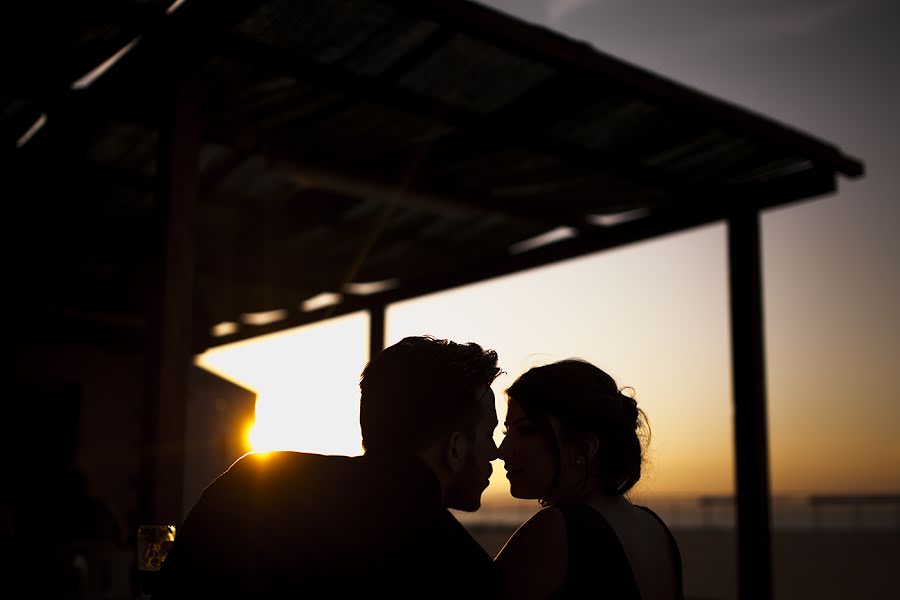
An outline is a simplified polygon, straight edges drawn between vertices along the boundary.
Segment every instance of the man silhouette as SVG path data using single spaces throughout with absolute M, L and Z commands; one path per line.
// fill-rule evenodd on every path
M 490 384 L 499 373 L 496 353 L 472 343 L 462 344 L 427 337 L 409 337 L 384 350 L 366 366 L 360 380 L 360 420 L 365 454 L 361 457 L 326 456 L 294 452 L 247 454 L 207 488 L 182 525 L 160 573 L 159 589 L 153 598 L 254 598 L 370 596 L 375 597 L 496 597 L 500 592 L 500 578 L 490 558 L 446 508 L 477 511 L 497 454 L 492 434 L 498 423 Z

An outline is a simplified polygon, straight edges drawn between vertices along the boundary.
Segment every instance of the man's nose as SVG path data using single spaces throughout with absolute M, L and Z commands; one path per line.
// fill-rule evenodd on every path
M 489 456 L 491 461 L 496 460 L 498 456 L 498 449 L 495 441 L 492 439 L 488 449 Z
M 497 450 L 497 457 L 505 461 L 507 457 L 507 449 L 508 451 L 507 440 L 509 438 L 504 438 Z

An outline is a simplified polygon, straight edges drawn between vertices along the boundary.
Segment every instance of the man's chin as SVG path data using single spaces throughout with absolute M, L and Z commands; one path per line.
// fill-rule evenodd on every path
M 481 505 L 480 497 L 477 501 L 473 502 L 456 502 L 449 505 L 448 508 L 464 512 L 475 512 L 480 509 Z

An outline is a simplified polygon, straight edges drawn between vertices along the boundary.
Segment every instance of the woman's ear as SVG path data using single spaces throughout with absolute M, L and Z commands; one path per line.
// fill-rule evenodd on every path
M 594 433 L 588 433 L 583 435 L 582 443 L 585 459 L 590 464 L 595 458 L 599 449 L 600 442 L 598 436 Z
M 599 439 L 597 435 L 592 433 L 579 434 L 576 442 L 570 446 L 570 454 L 569 458 L 570 462 L 579 465 L 589 464 L 594 460 L 599 448 Z
M 466 464 L 469 450 L 469 439 L 461 432 L 456 431 L 451 433 L 445 446 L 443 459 L 450 471 L 454 473 L 461 471 Z

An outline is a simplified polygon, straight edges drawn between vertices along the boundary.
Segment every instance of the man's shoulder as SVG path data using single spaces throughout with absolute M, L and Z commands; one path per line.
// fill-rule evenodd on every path
M 292 451 L 274 451 L 270 452 L 251 452 L 244 455 L 234 462 L 225 473 L 235 475 L 255 474 L 262 477 L 276 477 L 282 474 L 288 474 L 295 475 L 299 472 L 323 469 L 345 469 L 351 467 L 358 459 L 354 457 L 326 455 Z
M 355 464 L 359 461 L 353 457 L 321 455 L 309 453 L 288 451 L 275 451 L 263 453 L 248 453 L 238 459 L 205 490 L 204 496 L 211 497 L 221 496 L 265 494 L 279 490 L 283 492 L 306 484 L 322 486 L 331 481 L 351 478 L 353 472 L 360 468 Z
M 352 461 L 359 457 L 354 457 L 335 455 L 328 455 L 306 452 L 283 450 L 260 452 L 248 452 L 236 460 L 230 468 L 234 468 L 240 465 L 246 465 L 250 464 L 261 465 L 307 464 L 328 463 L 338 463 Z

